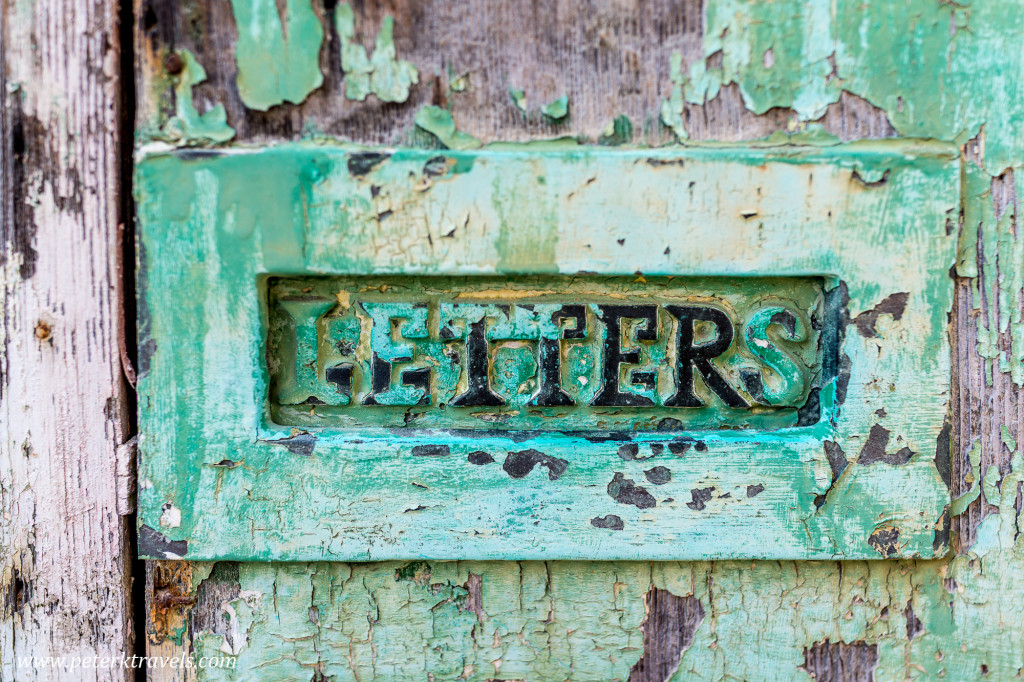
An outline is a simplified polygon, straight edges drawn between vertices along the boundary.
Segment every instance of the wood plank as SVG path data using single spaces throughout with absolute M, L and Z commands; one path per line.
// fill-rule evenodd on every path
M 235 89 L 234 24 L 227 0 L 182 4 L 139 0 L 140 83 L 147 87 L 139 118 L 143 124 L 168 104 L 163 58 L 169 49 L 193 49 L 211 77 L 194 91 L 201 109 L 222 102 L 241 143 L 298 139 L 307 127 L 361 143 L 397 143 L 407 139 L 415 112 L 424 104 L 450 105 L 458 124 L 484 141 L 541 139 L 558 134 L 595 134 L 614 116 L 625 112 L 633 122 L 656 119 L 660 99 L 668 95 L 667 66 L 672 49 L 680 49 L 686 66 L 703 59 L 703 2 L 641 2 L 642 17 L 631 3 L 530 3 L 489 2 L 486 12 L 466 11 L 464 3 L 405 2 L 355 3 L 357 40 L 370 49 L 384 14 L 394 14 L 398 57 L 412 61 L 424 76 L 406 105 L 344 102 L 337 34 L 327 27 L 322 63 L 325 85 L 301 105 L 286 104 L 263 113 L 245 109 Z M 829 679 L 845 661 L 860 655 L 859 679 L 871 679 L 874 665 L 886 666 L 884 676 L 1012 677 L 1020 666 L 1018 590 L 1012 583 L 1021 562 L 1009 545 L 984 557 L 867 566 L 864 562 L 653 564 L 654 571 L 673 578 L 672 594 L 687 600 L 691 593 L 706 614 L 689 649 L 690 631 L 658 639 L 652 629 L 678 627 L 677 600 L 650 598 L 645 636 L 666 656 L 684 642 L 681 677 L 797 677 L 803 671 L 817 679 Z M 921 121 L 927 130 L 976 130 L 980 118 L 985 131 L 964 146 L 967 159 L 980 164 L 986 137 L 1006 139 L 1015 109 L 1004 93 L 1018 86 L 1019 29 L 1001 5 L 961 7 L 914 1 L 872 21 L 870 34 L 895 30 L 909 39 L 869 54 L 859 69 L 865 76 L 892 80 L 887 112 L 844 90 L 820 122 L 843 140 L 896 135 L 888 116 L 907 118 L 908 110 L 933 109 Z M 954 498 L 977 487 L 967 481 L 997 464 L 1000 476 L 1009 473 L 1011 455 L 1021 451 L 1024 391 L 999 370 L 999 359 L 979 356 L 979 329 L 1019 310 L 1020 300 L 995 300 L 983 310 L 977 297 L 992 293 L 971 278 L 959 278 L 953 315 L 952 486 Z M 306 605 L 321 614 L 375 577 L 382 577 L 365 613 L 357 609 L 327 634 L 353 626 L 336 651 L 318 646 L 315 670 L 336 663 L 343 674 L 357 654 L 422 675 L 424 661 L 380 655 L 379 642 L 361 640 L 367 619 L 404 640 L 446 624 L 457 655 L 507 656 L 515 645 L 497 641 L 484 621 L 523 612 L 522 594 L 548 593 L 564 562 L 543 565 L 492 563 L 474 565 L 477 594 L 519 594 L 519 612 L 498 597 L 475 598 L 473 638 L 455 632 L 441 614 L 411 622 L 406 611 L 384 615 L 377 608 L 394 588 L 403 604 L 435 590 L 433 583 L 407 593 L 407 582 L 387 587 L 393 563 L 359 567 L 358 580 L 332 582 Z M 793 113 L 780 107 L 757 116 L 745 108 L 736 85 L 730 85 L 706 104 L 685 106 L 691 139 L 753 139 L 785 128 Z M 599 564 L 572 564 L 578 587 L 565 602 L 553 595 L 542 639 L 526 638 L 529 645 L 568 635 L 553 613 L 585 596 L 597 600 L 606 586 L 629 591 L 634 583 Z M 521 116 L 507 95 L 509 86 L 534 86 L 533 102 L 571 92 L 571 124 L 559 128 Z M 952 523 L 959 552 L 971 551 L 979 524 L 997 510 L 980 496 Z M 779 46 L 800 44 L 805 35 L 793 3 L 773 3 L 763 11 L 779 15 L 783 30 L 766 29 Z M 222 600 L 201 600 L 187 641 L 216 641 Z M 289 585 L 279 563 L 248 571 L 241 587 L 269 594 Z M 970 259 L 983 276 L 1011 278 L 1021 261 L 997 261 L 991 249 Z M 1008 172 L 985 199 L 1000 216 L 1019 203 Z M 631 679 L 658 682 L 672 665 L 657 658 Z M 278 630 L 258 624 L 251 647 L 279 642 Z M 450 69 L 471 73 L 469 92 L 452 94 Z M 1019 499 L 1005 499 L 1000 511 L 1011 526 L 1021 505 Z M 994 335 L 997 352 L 1011 349 L 1011 334 L 1004 329 Z M 916 69 L 941 61 L 938 78 L 916 76 Z M 956 103 L 956 113 L 934 105 L 940 91 Z M 967 87 L 947 76 L 959 70 L 978 83 Z M 311 569 L 345 576 L 344 566 L 321 564 Z M 273 627 L 280 615 L 266 607 L 257 616 Z M 1013 448 L 1002 439 L 1000 426 L 1009 426 L 1018 441 Z M 496 670 L 488 664 L 466 674 L 483 680 Z M 978 224 L 963 225 L 966 245 L 974 244 Z M 1006 234 L 1022 234 L 1016 216 L 1005 226 Z M 199 587 L 200 596 L 222 584 L 212 579 Z M 583 660 L 580 639 L 569 639 L 578 654 L 569 663 Z M 593 627 L 616 644 L 613 627 Z M 594 620 L 569 624 L 589 634 Z M 524 84 L 509 76 L 525 73 L 538 75 Z M 969 454 L 980 443 L 980 460 L 972 467 Z M 447 591 L 433 598 L 443 615 Z M 275 672 L 257 655 L 262 676 Z M 305 614 L 287 614 L 300 626 Z M 217 565 L 237 572 L 240 564 Z M 520 582 L 504 580 L 518 571 Z
M 139 108 L 137 121 L 141 130 L 151 131 L 174 100 L 164 60 L 171 51 L 189 49 L 207 72 L 207 80 L 195 90 L 196 107 L 201 111 L 222 103 L 239 142 L 273 142 L 300 138 L 312 131 L 364 144 L 398 144 L 415 140 L 415 113 L 426 104 L 450 108 L 458 127 L 484 142 L 540 140 L 569 135 L 594 144 L 619 115 L 630 119 L 633 140 L 654 144 L 673 140 L 672 133 L 658 122 L 662 101 L 669 94 L 671 54 L 679 52 L 685 65 L 702 57 L 703 3 L 698 0 L 648 0 L 640 9 L 632 3 L 496 2 L 393 0 L 355 4 L 354 40 L 371 51 L 385 17 L 393 16 L 396 56 L 415 65 L 420 79 L 404 102 L 383 102 L 372 96 L 361 102 L 348 99 L 340 57 L 341 43 L 328 3 L 312 3 L 323 25 L 324 42 L 319 65 L 325 81 L 302 102 L 256 111 L 246 107 L 238 93 L 235 54 L 238 32 L 229 1 L 205 0 L 184 6 L 159 0 L 136 0 Z M 747 140 L 761 138 L 785 127 L 795 114 L 782 106 L 759 116 L 745 109 L 738 87 L 730 85 L 705 105 L 686 104 L 683 115 L 691 140 Z M 858 96 L 844 93 L 819 123 L 842 140 L 885 137 L 896 134 L 884 113 Z M 540 114 L 540 106 L 567 94 L 570 112 L 564 121 L 551 121 Z M 527 112 L 519 110 L 510 95 L 510 89 L 525 89 Z
M 130 550 L 127 483 L 130 479 L 129 404 L 119 348 L 122 333 L 119 223 L 123 221 L 121 147 L 120 43 L 117 2 L 40 1 L 4 4 L 2 26 L 3 97 L 2 146 L 3 191 L 0 230 L 3 298 L 2 365 L 0 369 L 0 628 L 0 678 L 24 680 L 68 679 L 127 680 L 135 676 L 130 668 L 103 669 L 74 666 L 71 657 L 119 657 L 132 654 Z M 21 657 L 67 656 L 65 662 L 36 668 L 18 664 Z

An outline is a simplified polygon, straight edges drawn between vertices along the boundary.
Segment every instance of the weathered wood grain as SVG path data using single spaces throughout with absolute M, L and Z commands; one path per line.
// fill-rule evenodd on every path
M 651 0 L 638 4 L 612 2 L 500 2 L 395 0 L 354 3 L 356 40 L 371 50 L 385 15 L 394 16 L 394 39 L 398 57 L 414 63 L 421 76 L 406 102 L 388 104 L 373 97 L 359 103 L 345 98 L 339 38 L 330 18 L 335 1 L 312 3 L 324 23 L 325 39 L 319 62 L 325 83 L 300 104 L 283 104 L 263 113 L 246 108 L 238 95 L 234 49 L 238 33 L 229 0 L 209 0 L 181 5 L 163 0 L 136 0 L 139 103 L 137 119 L 143 129 L 172 103 L 164 59 L 169 52 L 183 48 L 192 51 L 209 76 L 194 92 L 199 110 L 223 103 L 238 142 L 271 142 L 293 139 L 314 132 L 366 144 L 398 144 L 413 137 L 415 112 L 425 105 L 449 106 L 458 127 L 485 142 L 536 140 L 568 135 L 595 143 L 618 115 L 630 119 L 635 141 L 655 144 L 673 141 L 672 132 L 658 122 L 662 100 L 669 95 L 671 55 L 678 50 L 687 66 L 702 56 L 703 4 L 696 0 Z M 686 104 L 684 119 L 693 140 L 749 140 L 768 136 L 796 120 L 791 110 L 778 107 L 759 117 L 746 109 L 735 84 L 705 105 Z M 895 132 L 884 113 L 855 95 L 844 93 L 821 120 L 824 129 L 845 140 L 894 136 Z M 540 106 L 568 94 L 569 114 L 565 122 L 551 122 L 540 115 Z M 527 113 L 517 108 L 509 92 L 513 89 L 526 90 Z M 452 79 L 468 75 L 464 91 L 452 90 Z
M 682 653 L 693 644 L 695 632 L 705 618 L 705 610 L 700 601 L 692 595 L 681 598 L 667 590 L 652 587 L 644 597 L 646 615 L 643 626 L 644 634 L 644 655 L 633 667 L 629 678 L 630 682 L 660 681 L 669 679 L 678 668 Z
M 824 640 L 813 645 L 805 650 L 805 661 L 804 668 L 816 682 L 845 682 L 853 680 L 870 680 L 874 678 L 873 672 L 878 661 L 877 646 L 860 641 L 849 643 Z
M 1024 303 L 1019 299 L 1003 300 L 1000 289 L 990 290 L 976 283 L 988 277 L 999 279 L 1014 277 L 1013 268 L 1020 265 L 999 260 L 996 253 L 987 253 L 980 234 L 977 258 L 978 278 L 974 281 L 964 278 L 957 279 L 956 301 L 951 322 L 955 368 L 952 390 L 953 446 L 952 494 L 954 499 L 976 488 L 992 467 L 998 471 L 995 480 L 1002 480 L 1010 470 L 1015 449 L 1012 441 L 1024 440 L 1024 391 L 1007 373 L 1000 371 L 999 357 L 984 357 L 979 354 L 979 329 L 998 327 L 1000 315 L 1020 315 Z M 961 553 L 968 553 L 977 538 L 977 529 L 989 514 L 998 513 L 1003 506 L 1019 515 L 1021 511 L 1021 492 L 1019 488 L 1011 499 L 996 501 L 987 498 L 984 492 L 968 505 L 965 512 L 953 520 L 954 548 Z M 1021 234 L 1020 212 L 1013 169 L 992 178 L 987 196 L 981 197 L 995 220 L 1007 219 L 1003 230 L 1009 234 Z M 1014 343 L 1012 330 L 995 334 L 995 351 L 1012 357 Z M 978 143 L 974 140 L 965 147 L 966 157 L 977 159 Z M 963 224 L 961 230 L 980 230 L 977 225 Z M 1011 443 L 1004 440 L 1004 428 L 1010 429 Z
M 657 119 L 659 101 L 669 93 L 668 61 L 673 49 L 681 50 L 685 66 L 703 57 L 704 12 L 701 3 L 531 3 L 525 10 L 519 3 L 355 3 L 357 39 L 369 48 L 385 13 L 394 14 L 397 54 L 420 68 L 421 79 L 406 104 L 354 103 L 344 99 L 336 32 L 327 24 L 321 63 L 326 83 L 301 105 L 284 105 L 263 113 L 244 110 L 234 84 L 234 24 L 227 0 L 183 4 L 138 0 L 140 86 L 144 93 L 138 117 L 144 125 L 169 105 L 162 61 L 168 49 L 191 48 L 211 76 L 195 93 L 201 109 L 222 102 L 240 143 L 297 139 L 307 128 L 366 144 L 409 141 L 415 112 L 424 104 L 450 105 L 457 124 L 484 141 L 540 139 L 564 133 L 594 140 L 614 116 L 625 113 L 633 123 L 637 140 L 664 141 L 668 133 L 640 123 Z M 988 544 L 983 562 L 963 555 L 946 562 L 904 562 L 870 567 L 862 562 L 719 564 L 654 564 L 667 575 L 706 579 L 708 587 L 697 596 L 706 613 L 678 675 L 704 678 L 812 675 L 817 679 L 869 679 L 876 664 L 885 665 L 888 676 L 916 675 L 968 679 L 992 673 L 1010 678 L 1021 666 L 1019 592 L 1012 579 L 1022 567 L 1011 527 L 1000 551 Z M 1002 97 L 1001 87 L 1019 88 L 1019 5 L 999 6 L 994 17 L 980 3 L 967 7 L 913 1 L 898 4 L 914 15 L 913 23 L 897 11 L 870 24 L 870 33 L 894 32 L 907 40 L 874 52 L 844 77 L 875 77 L 891 103 L 885 112 L 845 89 L 819 122 L 842 139 L 893 136 L 891 121 L 915 106 L 930 109 L 932 119 L 951 122 L 944 128 L 927 119 L 922 134 L 959 126 L 943 140 L 982 121 L 986 130 L 964 147 L 965 157 L 982 165 L 986 134 L 996 141 L 1009 139 L 1014 104 Z M 993 358 L 979 355 L 979 327 L 990 327 L 999 314 L 1019 311 L 1020 299 L 991 300 L 988 286 L 960 277 L 951 322 L 954 368 L 951 421 L 953 498 L 969 492 L 991 465 L 1016 488 L 1010 461 L 1021 449 L 1024 394 Z M 736 85 L 728 85 L 710 103 L 685 106 L 684 116 L 692 139 L 750 140 L 787 127 L 793 112 L 777 107 L 758 117 L 745 108 Z M 549 590 L 550 576 L 566 566 L 560 562 L 511 587 L 502 580 L 507 564 L 479 565 L 484 591 L 483 613 L 505 613 L 486 592 Z M 578 576 L 576 593 L 555 605 L 599 600 L 605 588 L 631 590 L 607 564 L 573 564 Z M 522 115 L 508 95 L 509 87 L 525 87 L 532 108 L 564 92 L 570 95 L 570 120 L 559 126 Z M 975 547 L 979 526 L 997 511 L 980 496 L 952 524 L 958 551 L 965 554 Z M 1015 193 L 1007 176 L 991 185 L 987 202 L 999 216 L 1012 205 L 1015 219 L 1005 222 L 1006 240 L 1019 239 Z M 293 586 L 282 565 L 270 565 L 242 580 L 242 588 L 277 592 Z M 970 260 L 984 274 L 1011 279 L 1023 264 L 983 250 Z M 374 612 L 384 625 L 401 623 L 405 637 L 445 621 L 433 613 L 423 621 Z M 673 621 L 673 601 L 649 599 L 648 629 Z M 185 634 L 186 643 L 210 630 L 218 608 L 201 601 L 197 629 Z M 343 581 L 349 591 L 311 597 L 303 609 L 339 603 L 361 584 Z M 796 16 L 795 3 L 772 3 L 763 10 L 784 20 Z M 778 47 L 801 44 L 800 26 L 776 33 Z M 1021 505 L 1019 493 L 998 510 L 1012 527 Z M 965 224 L 966 243 L 992 243 L 978 224 Z M 256 627 L 253 647 L 280 642 L 273 630 Z M 404 583 L 393 588 L 384 584 L 368 599 L 372 608 L 394 588 L 407 598 Z M 451 91 L 451 76 L 469 72 L 470 88 L 461 93 Z M 1005 353 L 1013 349 L 1009 330 L 995 334 L 995 348 Z M 662 668 L 646 667 L 632 679 L 662 680 Z M 956 101 L 955 113 L 934 105 L 940 91 Z M 929 60 L 941 64 L 938 79 L 916 70 Z M 1009 427 L 1018 441 L 1013 449 L 1002 442 L 1001 426 Z M 366 643 L 353 633 L 350 650 L 336 654 L 338 662 Z M 478 640 L 466 638 L 453 645 L 470 656 Z M 359 575 L 390 574 L 393 565 L 377 565 Z M 364 624 L 367 615 L 357 611 L 345 623 Z M 980 442 L 980 460 L 972 467 L 969 452 Z M 973 85 L 956 80 L 959 62 Z M 1005 170 L 1001 163 L 984 171 L 996 177 Z M 1018 148 L 1008 155 L 1018 167 L 1023 160 Z M 605 637 L 618 629 L 607 625 L 597 628 Z M 314 3 L 321 15 L 335 3 Z M 404 670 L 425 670 L 419 659 Z M 672 594 L 694 594 L 678 584 Z
M 1 44 L 3 109 L 0 157 L 3 181 L 0 227 L 3 299 L 2 358 L 0 372 L 0 680 L 132 679 L 132 669 L 72 669 L 71 657 L 132 655 L 129 521 L 119 514 L 118 472 L 127 473 L 130 463 L 118 461 L 132 449 L 119 447 L 128 440 L 128 404 L 118 345 L 124 328 L 118 305 L 122 282 L 117 263 L 121 249 L 118 226 L 124 219 L 121 149 L 122 123 L 118 5 L 111 1 L 40 0 L 33 2 L 3 2 Z M 23 657 L 67 656 L 65 662 L 36 668 L 18 662 Z M 123 492 L 120 511 L 128 511 Z

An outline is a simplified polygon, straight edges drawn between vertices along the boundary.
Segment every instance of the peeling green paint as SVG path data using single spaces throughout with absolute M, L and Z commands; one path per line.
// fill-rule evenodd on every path
M 193 100 L 192 88 L 206 80 L 206 72 L 189 50 L 182 50 L 176 52 L 183 65 L 181 72 L 172 78 L 175 95 L 175 115 L 166 121 L 161 130 L 159 137 L 173 143 L 186 145 L 197 144 L 222 143 L 234 138 L 234 131 L 226 122 L 226 114 L 223 104 L 217 104 L 201 115 L 196 109 Z
M 671 58 L 670 73 L 673 86 L 669 97 L 663 102 L 661 120 L 681 140 L 687 139 L 682 120 L 683 101 L 700 105 L 715 98 L 724 84 L 737 83 L 747 109 L 759 115 L 774 107 L 791 107 L 800 121 L 818 120 L 845 90 L 883 109 L 899 134 L 963 143 L 972 138 L 980 139 L 982 167 L 965 170 L 965 228 L 958 272 L 963 276 L 976 277 L 976 225 L 980 229 L 986 267 L 983 284 L 988 316 L 979 321 L 978 352 L 984 358 L 998 360 L 998 370 L 1009 375 L 1016 385 L 1024 385 L 1024 240 L 1014 233 L 1015 208 L 995 217 L 989 187 L 992 177 L 1024 163 L 1024 104 L 1017 75 L 1024 70 L 1024 53 L 1016 49 L 1024 29 L 1021 14 L 995 2 L 868 2 L 819 0 L 760 3 L 749 0 L 721 0 L 705 5 L 704 57 L 685 68 L 678 53 Z M 997 348 L 997 336 L 1008 333 L 1012 343 L 1008 351 Z M 1013 177 L 1020 194 L 1020 172 Z M 992 365 L 985 366 L 991 383 Z
M 1005 424 L 1000 426 L 1000 435 L 1002 443 L 1011 454 L 1017 451 L 1017 442 L 1009 429 Z
M 229 670 L 205 670 L 203 679 L 297 680 L 313 677 L 315 671 L 337 682 L 376 679 L 424 679 L 425 672 L 439 680 L 541 680 L 564 679 L 623 680 L 642 652 L 643 594 L 650 579 L 650 566 L 636 563 L 509 563 L 498 565 L 475 562 L 354 565 L 350 564 L 240 565 L 238 597 L 222 606 L 222 619 L 229 623 L 226 634 L 205 633 L 196 641 L 197 655 L 236 654 L 238 669 L 252 672 L 234 677 Z M 601 586 L 592 591 L 580 591 L 580 582 Z
M 1017 385 L 1024 385 L 1024 323 L 1021 318 L 1024 307 L 1024 235 L 1016 234 L 1019 224 L 1015 203 L 1011 203 L 1001 215 L 995 215 L 990 193 L 984 193 L 984 211 L 980 222 L 981 242 L 985 247 L 983 282 L 987 307 L 987 314 L 983 323 L 979 321 L 978 338 L 978 354 L 985 358 L 997 360 L 999 371 L 1009 375 Z M 1013 175 L 1015 193 L 1019 196 L 1024 195 L 1024 174 L 1017 173 Z M 1007 333 L 1012 337 L 1009 352 L 999 348 L 998 336 Z
M 946 549 L 934 532 L 949 498 L 932 459 L 948 401 L 949 363 L 946 316 L 951 304 L 956 238 L 944 228 L 959 199 L 959 162 L 948 146 L 906 140 L 826 147 L 718 147 L 665 150 L 566 149 L 456 152 L 302 144 L 200 157 L 154 154 L 139 161 L 136 187 L 150 327 L 140 382 L 141 522 L 173 541 L 188 542 L 188 557 L 200 559 L 534 558 L 845 557 L 931 556 Z M 509 431 L 492 426 L 474 438 L 414 429 L 400 433 L 355 422 L 342 429 L 317 402 L 333 402 L 326 379 L 281 381 L 286 404 L 309 404 L 283 422 L 269 416 L 263 293 L 267 276 L 331 273 L 381 277 L 416 274 L 455 277 L 577 276 L 587 270 L 626 302 L 649 286 L 676 295 L 662 277 L 743 278 L 746 295 L 789 297 L 786 285 L 757 290 L 757 277 L 822 277 L 834 312 L 819 319 L 823 329 L 846 329 L 840 351 L 822 352 L 819 409 L 790 428 L 700 429 L 660 422 L 628 434 L 629 443 L 585 430 L 615 427 L 580 420 L 567 431 L 551 430 L 529 413 Z M 309 350 L 291 366 L 320 372 L 340 357 L 311 341 L 318 319 L 343 300 L 353 301 L 363 285 L 304 284 L 289 300 L 297 345 Z M 413 325 L 410 336 L 430 337 L 407 292 L 393 312 Z M 671 481 L 651 492 L 642 483 L 653 464 L 670 470 Z M 397 337 L 370 336 L 371 347 L 398 363 Z M 838 480 L 825 443 L 839 443 L 850 462 Z M 764 383 L 769 402 L 783 399 L 788 379 Z M 526 524 L 501 501 L 508 495 L 538 523 Z M 408 385 L 388 398 L 391 405 L 418 402 Z M 771 316 L 738 343 L 763 342 Z M 770 362 L 779 375 L 794 378 L 781 355 Z M 723 306 L 733 305 L 728 282 L 717 293 Z M 182 513 L 172 524 L 164 516 L 167 503 Z M 793 203 L 791 187 L 807 187 L 802 202 Z M 480 420 L 517 417 L 482 411 Z M 421 418 L 402 413 L 398 429 Z M 604 525 L 611 514 L 626 534 Z M 436 281 L 408 289 L 430 293 Z M 288 351 L 276 351 L 269 361 L 285 361 Z M 493 466 L 474 465 L 481 451 Z M 391 329 L 381 316 L 371 328 Z M 475 291 L 467 280 L 458 295 Z
M 415 124 L 421 129 L 435 136 L 445 148 L 455 150 L 466 150 L 479 148 L 483 145 L 478 139 L 466 133 L 457 130 L 455 124 L 449 111 L 436 106 L 426 106 L 417 111 L 415 118 Z
M 541 111 L 542 115 L 553 121 L 563 121 L 567 116 L 569 112 L 569 99 L 568 95 L 564 95 L 542 106 Z
M 670 65 L 670 77 L 673 84 L 669 98 L 663 101 L 660 114 L 660 120 L 666 126 L 672 129 L 679 141 L 687 140 L 689 136 L 686 130 L 682 115 L 684 110 L 684 98 L 683 91 L 687 81 L 682 70 L 682 55 L 677 51 L 672 54 Z M 712 93 L 706 92 L 702 93 L 702 99 L 713 99 L 717 94 L 717 87 Z
M 953 500 L 950 506 L 950 516 L 954 518 L 964 513 L 969 505 L 977 499 L 981 493 L 981 486 L 973 486 L 970 490 Z
M 469 88 L 470 82 L 470 72 L 466 72 L 461 74 L 451 76 L 450 78 L 449 87 L 451 91 L 460 93 L 465 91 Z
M 275 0 L 230 0 L 238 32 L 235 54 L 238 69 L 237 84 L 240 97 L 248 108 L 263 111 L 285 102 L 299 104 L 313 91 L 322 85 L 323 79 L 319 64 L 319 56 L 324 37 L 323 28 L 310 0 L 286 0 L 284 26 L 281 20 Z
M 512 100 L 517 109 L 525 115 L 527 112 L 527 101 L 524 89 L 522 89 L 511 88 L 509 92 Z
M 598 140 L 598 144 L 605 146 L 616 146 L 628 144 L 632 141 L 634 129 L 633 125 L 629 118 L 624 114 L 616 117 L 606 126 Z
M 747 109 L 760 114 L 774 107 L 792 107 L 801 120 L 817 120 L 844 90 L 862 97 L 884 110 L 902 135 L 965 142 L 986 126 L 985 165 L 994 175 L 1017 162 L 1024 143 L 1024 109 L 1015 75 L 1023 70 L 1024 56 L 1012 47 L 1023 27 L 1021 18 L 999 3 L 879 2 L 789 0 L 767 4 L 744 0 L 721 0 L 705 5 L 704 58 L 684 69 L 681 60 L 672 59 L 673 81 L 683 85 L 685 100 L 698 105 L 715 98 L 723 84 L 737 83 Z
M 645 563 L 651 574 L 629 571 L 630 564 L 555 562 L 429 564 L 438 581 L 393 580 L 403 564 L 289 566 L 280 564 L 247 567 L 239 582 L 245 596 L 230 603 L 243 620 L 239 673 L 200 670 L 200 679 L 307 679 L 318 665 L 343 679 L 368 678 L 419 679 L 432 672 L 440 679 L 625 679 L 640 654 L 637 613 L 649 584 L 699 598 L 707 613 L 673 680 L 805 679 L 803 650 L 820 641 L 866 642 L 879 650 L 875 679 L 1016 679 L 1024 663 L 1024 617 L 1019 609 L 1024 558 L 1014 504 L 1024 467 L 1009 425 L 1001 429 L 1001 443 L 1015 453 L 1008 473 L 999 484 L 991 466 L 982 475 L 980 442 L 969 452 L 975 484 L 950 510 L 955 517 L 982 493 L 1008 502 L 985 519 L 969 555 L 934 561 Z M 996 218 L 990 184 L 1004 169 L 1024 167 L 1024 100 L 1021 96 L 1022 3 L 941 2 L 929 0 L 817 3 L 723 1 L 707 3 L 705 55 L 713 58 L 717 44 L 728 68 L 712 69 L 707 62 L 672 69 L 674 86 L 663 122 L 685 140 L 681 119 L 684 101 L 701 103 L 715 98 L 723 83 L 737 82 L 751 111 L 791 105 L 807 120 L 844 90 L 882 108 L 901 135 L 919 135 L 959 143 L 977 137 L 982 166 L 963 165 L 964 218 L 957 270 L 974 279 L 975 306 L 983 315 L 978 349 L 991 379 L 992 361 L 1019 384 L 1023 327 L 1013 310 L 1021 289 L 1015 278 L 1024 268 L 1012 223 Z M 459 610 L 470 575 L 480 575 L 482 617 Z M 196 633 L 199 654 L 234 649 L 222 634 Z M 309 627 L 311 607 L 334 614 L 329 627 Z M 1001 358 L 996 337 L 1008 330 L 1016 346 Z M 272 596 L 303 595 L 278 610 Z M 550 589 L 564 575 L 572 575 L 572 588 Z M 983 248 L 984 281 L 976 266 L 977 246 Z M 536 605 L 536 593 L 549 595 L 549 609 Z M 778 132 L 772 143 L 789 144 L 787 131 Z M 331 589 L 306 589 L 302 580 L 324 587 L 324 574 Z M 509 653 L 515 667 L 494 666 Z M 627 596 L 621 603 L 611 601 L 617 591 Z M 546 655 L 553 642 L 559 655 Z
M 339 3 L 335 9 L 334 20 L 341 45 L 341 63 L 345 76 L 346 98 L 356 101 L 363 101 L 372 93 L 385 102 L 403 102 L 408 99 L 411 86 L 418 83 L 418 71 L 410 62 L 398 59 L 393 40 L 394 18 L 389 15 L 384 18 L 377 36 L 373 56 L 368 58 L 365 48 L 355 41 L 355 16 L 349 3 Z
M 564 95 L 540 106 L 539 111 L 535 107 L 531 112 L 525 90 L 517 88 L 510 88 L 509 94 L 516 109 L 528 119 L 535 120 L 542 116 L 546 121 L 555 123 L 564 121 L 569 113 L 569 95 Z
M 1015 680 L 1024 660 L 1019 603 L 1013 599 L 1024 563 L 1024 549 L 1012 514 L 991 514 L 983 523 L 972 554 L 934 561 L 847 562 L 434 562 L 359 564 L 239 564 L 236 596 L 223 604 L 219 619 L 230 627 L 196 634 L 196 656 L 234 654 L 239 672 L 211 669 L 200 671 L 200 680 L 290 680 L 311 678 L 316 670 L 335 680 L 397 679 L 519 680 L 627 680 L 643 649 L 640 627 L 645 615 L 644 595 L 653 587 L 699 600 L 705 613 L 670 680 L 808 680 L 803 651 L 817 641 L 863 642 L 878 649 L 874 679 Z M 1022 477 L 1012 472 L 1002 483 L 1003 496 L 1014 496 Z M 1024 470 L 1019 454 L 1012 471 Z
M 801 120 L 816 120 L 824 114 L 828 105 L 838 100 L 841 82 L 833 76 L 832 58 L 835 51 L 833 31 L 841 22 L 832 22 L 832 0 L 813 0 L 809 2 L 787 2 L 769 7 L 746 2 L 726 0 L 707 4 L 705 16 L 704 52 L 708 57 L 721 52 L 722 66 L 714 69 L 699 61 L 691 71 L 686 97 L 690 103 L 701 103 L 727 83 L 738 83 L 746 108 L 760 115 L 775 106 L 792 107 Z

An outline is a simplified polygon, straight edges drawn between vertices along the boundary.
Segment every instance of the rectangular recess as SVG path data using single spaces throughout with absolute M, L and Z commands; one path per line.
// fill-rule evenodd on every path
M 825 322 L 822 278 L 751 278 L 617 277 L 551 275 L 520 277 L 271 277 L 266 281 L 269 319 L 267 361 L 270 377 L 270 407 L 273 423 L 311 428 L 364 428 L 586 431 L 590 430 L 661 431 L 718 428 L 781 428 L 818 420 L 817 400 L 801 415 L 810 395 L 821 390 L 822 328 Z

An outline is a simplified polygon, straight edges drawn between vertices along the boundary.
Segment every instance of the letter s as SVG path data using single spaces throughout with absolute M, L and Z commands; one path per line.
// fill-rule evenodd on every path
M 781 378 L 781 387 L 775 388 L 766 385 L 761 371 L 755 370 L 742 370 L 742 376 L 746 389 L 758 403 L 773 406 L 795 406 L 804 394 L 806 380 L 800 364 L 789 354 L 774 345 L 768 336 L 768 328 L 775 324 L 780 327 L 786 339 L 797 342 L 807 340 L 807 329 L 801 318 L 790 310 L 779 306 L 772 306 L 760 310 L 753 314 L 745 327 L 744 340 L 748 350 Z

